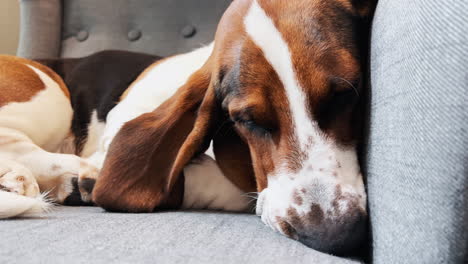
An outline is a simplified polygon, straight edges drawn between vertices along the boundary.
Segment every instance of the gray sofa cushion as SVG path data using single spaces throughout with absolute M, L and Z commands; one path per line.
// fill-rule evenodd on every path
M 371 73 L 372 86 L 370 110 L 371 114 L 370 131 L 367 153 L 368 192 L 373 242 L 373 263 L 463 263 L 467 259 L 468 158 L 468 1 L 432 1 L 380 0 L 374 19 L 372 36 Z
M 360 263 L 352 260 L 335 257 L 312 250 L 295 241 L 277 234 L 262 224 L 258 217 L 251 215 L 205 212 L 167 212 L 148 214 L 129 214 L 107 213 L 100 208 L 90 207 L 62 207 L 51 215 L 44 219 L 8 220 L 0 222 L 1 238 L 0 263 L 203 263 L 319 263 L 323 264 Z

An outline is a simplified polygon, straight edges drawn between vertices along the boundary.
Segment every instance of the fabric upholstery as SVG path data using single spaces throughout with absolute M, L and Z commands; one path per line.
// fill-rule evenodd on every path
M 148 214 L 129 214 L 107 213 L 96 207 L 81 208 L 77 207 L 63 207 L 45 219 L 9 220 L 0 222 L 1 238 L 0 263 L 185 263 L 296 263 L 347 264 L 360 262 L 327 255 L 306 247 L 298 242 L 277 234 L 262 224 L 259 218 L 253 215 L 205 212 L 168 212 Z
M 47 58 L 58 57 L 60 53 L 61 37 L 62 12 L 61 9 L 61 0 L 20 0 L 20 40 L 17 55 L 28 58 Z
M 176 0 L 141 0 L 137 1 L 127 0 L 114 0 L 110 1 L 96 0 L 75 0 L 71 1 L 49 0 L 21 0 L 23 22 L 22 26 L 21 41 L 18 56 L 32 58 L 57 56 L 62 57 L 79 57 L 103 50 L 110 49 L 126 50 L 142 52 L 163 56 L 186 52 L 207 44 L 213 40 L 218 21 L 231 0 Z
M 176 54 L 197 48 L 203 44 L 207 44 L 213 40 L 218 21 L 231 0 L 219 0 L 215 1 L 209 0 L 147 0 L 143 1 L 113 0 L 111 5 L 109 1 L 83 0 L 76 0 L 72 1 L 63 1 L 63 15 L 62 44 L 61 57 L 75 57 L 106 49 L 117 49 L 143 52 L 163 56 Z M 90 35 L 84 40 L 80 40 L 75 37 L 81 32 L 86 32 Z M 183 33 L 190 33 L 189 27 L 194 28 L 194 33 L 185 35 Z
M 468 198 L 468 18 L 468 1 L 430 1 L 380 0 L 374 19 L 371 46 L 371 94 L 369 136 L 367 151 L 367 178 L 374 263 L 466 263 L 467 258 Z

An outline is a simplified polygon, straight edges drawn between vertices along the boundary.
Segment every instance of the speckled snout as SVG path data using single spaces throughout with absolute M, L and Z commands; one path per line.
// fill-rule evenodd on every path
M 303 210 L 295 206 L 291 206 L 287 209 L 286 214 L 283 218 L 278 218 L 280 227 L 287 232 L 282 232 L 289 237 L 296 239 L 308 246 L 317 250 L 339 255 L 346 254 L 361 245 L 366 236 L 367 230 L 367 212 L 361 205 L 360 196 L 349 192 L 343 193 L 342 189 L 340 185 L 336 185 L 335 189 L 334 198 L 330 201 L 329 206 L 324 206 L 313 202 L 312 195 L 308 195 L 307 191 L 304 189 L 295 194 L 295 202 L 300 203 L 301 201 L 308 200 L 307 205 Z M 313 192 L 313 188 L 309 191 Z
M 322 172 L 301 177 L 289 177 L 285 175 L 278 175 L 270 180 L 267 187 L 259 194 L 256 212 L 265 224 L 275 230 L 312 248 L 325 252 L 339 255 L 348 253 L 360 245 L 366 236 L 367 217 L 366 206 L 366 197 L 363 184 L 349 184 L 341 182 L 335 176 Z

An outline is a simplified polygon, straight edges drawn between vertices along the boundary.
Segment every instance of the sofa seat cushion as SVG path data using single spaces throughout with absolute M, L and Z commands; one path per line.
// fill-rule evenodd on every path
M 164 212 L 148 214 L 125 214 L 104 212 L 101 208 L 91 207 L 60 207 L 48 216 L 39 218 L 0 221 L 1 236 L 0 263 L 155 263 L 302 263 L 360 263 L 359 261 L 340 258 L 315 251 L 295 241 L 273 232 L 262 223 L 259 218 L 253 215 L 216 212 Z

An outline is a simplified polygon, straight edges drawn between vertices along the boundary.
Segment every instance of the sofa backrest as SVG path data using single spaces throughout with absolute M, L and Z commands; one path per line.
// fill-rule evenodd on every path
M 110 1 L 96 0 L 75 0 L 71 1 L 61 0 L 21 0 L 21 28 L 20 45 L 18 51 L 19 56 L 30 58 L 59 57 L 78 57 L 90 54 L 100 50 L 111 49 L 128 50 L 148 53 L 163 56 L 185 52 L 209 43 L 213 40 L 216 27 L 221 16 L 232 0 L 132 0 L 114 0 Z

